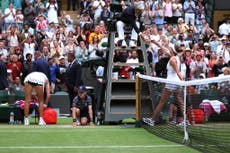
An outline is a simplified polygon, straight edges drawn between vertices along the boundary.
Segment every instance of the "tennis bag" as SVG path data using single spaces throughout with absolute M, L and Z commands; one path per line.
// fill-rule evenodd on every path
M 43 118 L 47 125 L 48 124 L 56 124 L 57 122 L 57 113 L 54 109 L 50 108 L 46 108 L 44 111 L 43 116 Z

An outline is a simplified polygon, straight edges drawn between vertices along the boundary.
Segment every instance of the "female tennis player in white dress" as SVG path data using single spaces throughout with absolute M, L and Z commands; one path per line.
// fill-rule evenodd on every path
M 171 94 L 174 94 L 174 96 L 176 99 L 180 108 L 181 113 L 183 114 L 183 94 L 182 90 L 180 90 L 178 86 L 171 84 L 167 84 L 166 83 L 165 88 L 162 89 L 162 94 L 159 103 L 154 111 L 152 115 L 152 118 L 143 118 L 143 121 L 151 126 L 154 126 L 154 124 L 159 114 L 162 110 L 164 106 Z M 155 42 L 155 44 L 161 48 L 162 48 L 162 50 L 170 56 L 170 58 L 167 65 L 167 79 L 173 81 L 178 81 L 183 80 L 183 77 L 181 73 L 179 68 L 180 66 L 180 59 L 178 55 L 177 56 L 178 52 L 174 49 L 176 48 L 172 47 L 166 48 L 159 44 L 160 43 Z M 177 50 L 179 50 L 178 48 Z
M 25 93 L 25 98 L 24 117 L 24 125 L 29 125 L 29 121 L 28 117 L 29 113 L 29 107 L 32 95 L 33 89 L 35 89 L 36 95 L 38 99 L 39 105 L 39 125 L 46 125 L 45 121 L 43 120 L 44 98 L 44 88 L 46 88 L 46 95 L 45 104 L 48 104 L 48 102 L 50 98 L 50 86 L 49 81 L 45 74 L 41 72 L 33 72 L 29 74 L 28 74 L 25 79 L 24 81 L 25 87 L 24 89 Z

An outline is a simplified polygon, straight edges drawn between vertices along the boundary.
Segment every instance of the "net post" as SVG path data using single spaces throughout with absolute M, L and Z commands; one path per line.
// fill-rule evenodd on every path
M 136 120 L 135 127 L 140 127 L 141 126 L 140 113 L 140 95 L 139 97 L 140 89 L 140 78 L 138 74 L 135 76 L 135 90 L 136 94 L 135 92 L 136 96 Z
M 187 130 L 187 125 L 186 110 L 187 105 L 186 102 L 187 90 L 187 86 L 183 86 L 184 88 L 183 93 L 184 91 L 184 110 L 183 114 L 184 118 L 184 136 L 183 143 L 186 143 L 187 142 L 189 138 Z

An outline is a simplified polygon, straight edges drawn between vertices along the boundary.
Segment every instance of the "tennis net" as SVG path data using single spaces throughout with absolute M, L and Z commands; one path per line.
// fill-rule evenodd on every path
M 177 143 L 183 143 L 203 152 L 228 152 L 230 149 L 230 86 L 230 76 L 228 75 L 219 77 L 188 81 L 176 81 L 143 75 L 138 75 L 136 78 L 136 118 L 143 127 L 150 132 L 161 137 Z M 166 99 L 162 109 L 159 110 L 159 101 L 164 102 L 162 99 Z M 146 122 L 146 118 L 151 120 L 152 116 L 154 119 L 154 125 Z M 157 117 L 153 117 L 153 113 L 159 111 Z

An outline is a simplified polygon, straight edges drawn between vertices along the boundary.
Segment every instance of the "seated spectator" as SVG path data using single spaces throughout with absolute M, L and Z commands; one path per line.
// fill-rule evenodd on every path
M 69 53 L 74 53 L 75 55 L 77 47 L 75 43 L 74 44 L 74 39 L 73 38 L 69 38 L 69 40 L 68 38 L 65 46 L 64 53 L 63 55 L 67 55 Z
M 49 48 L 47 46 L 43 46 L 41 56 L 41 58 L 45 59 L 47 61 L 51 58 L 52 58 Z
M 76 25 L 76 28 L 75 32 L 77 44 L 79 44 L 80 41 L 85 41 L 83 42 L 88 43 L 86 41 L 86 36 L 83 32 L 83 30 L 80 26 L 79 24 L 77 27 Z M 87 45 L 88 45 L 89 44 L 87 44 Z
M 61 19 L 62 23 L 66 26 L 66 29 L 65 30 L 67 34 L 69 31 L 75 32 L 75 29 L 73 27 L 73 20 L 70 15 L 67 14 L 63 12 L 63 14 L 61 15 L 63 15 Z
M 103 20 L 100 20 L 99 24 L 95 27 L 95 31 L 97 31 L 100 35 L 101 33 L 102 37 L 106 37 L 107 32 L 105 24 Z
M 83 14 L 81 17 L 79 24 L 80 24 L 81 28 L 84 28 L 85 24 L 89 24 L 90 27 L 92 27 L 93 23 L 93 21 L 91 17 L 90 18 L 89 14 Z
M 78 47 L 77 45 L 76 52 L 76 57 L 79 63 L 81 63 L 81 62 L 89 59 L 89 51 L 84 41 L 80 41 L 80 43 Z
M 212 70 L 213 70 L 215 76 L 218 76 L 223 73 L 222 70 L 223 67 L 227 67 L 227 64 L 225 62 L 223 57 L 221 56 L 219 57 L 218 57 L 216 62 L 213 66 Z
M 73 121 L 72 125 L 75 126 L 83 125 L 84 127 L 89 121 L 89 125 L 92 126 L 94 125 L 93 120 L 93 115 L 92 102 L 92 98 L 87 94 L 87 90 L 85 86 L 80 86 L 78 89 L 78 95 L 74 98 L 72 106 L 72 115 Z
M 8 56 L 8 52 L 6 48 L 5 50 L 5 46 L 3 41 L 1 39 L 0 41 L 0 50 L 1 60 L 5 62 L 6 62 Z
M 20 77 L 21 70 L 22 66 L 22 63 L 18 61 L 18 56 L 15 54 L 14 54 L 9 58 L 11 58 L 8 64 L 7 65 L 7 69 L 11 70 L 12 71 L 11 76 L 12 74 L 11 79 L 13 79 L 9 81 L 12 83 L 14 82 L 12 81 L 14 81 L 16 77 Z
M 177 21 L 178 25 L 177 23 L 177 29 L 179 33 L 186 33 L 189 28 L 187 24 L 185 24 L 183 18 L 178 18 L 178 23 Z
M 16 77 L 14 80 L 12 87 L 13 88 L 13 92 L 16 91 L 23 91 L 24 90 L 24 86 L 22 84 L 20 77 Z
M 53 44 L 51 45 L 50 43 L 50 53 L 51 57 L 56 58 L 58 58 L 63 55 L 63 47 L 61 46 L 61 42 L 60 44 L 57 40 L 55 40 L 51 42 Z

